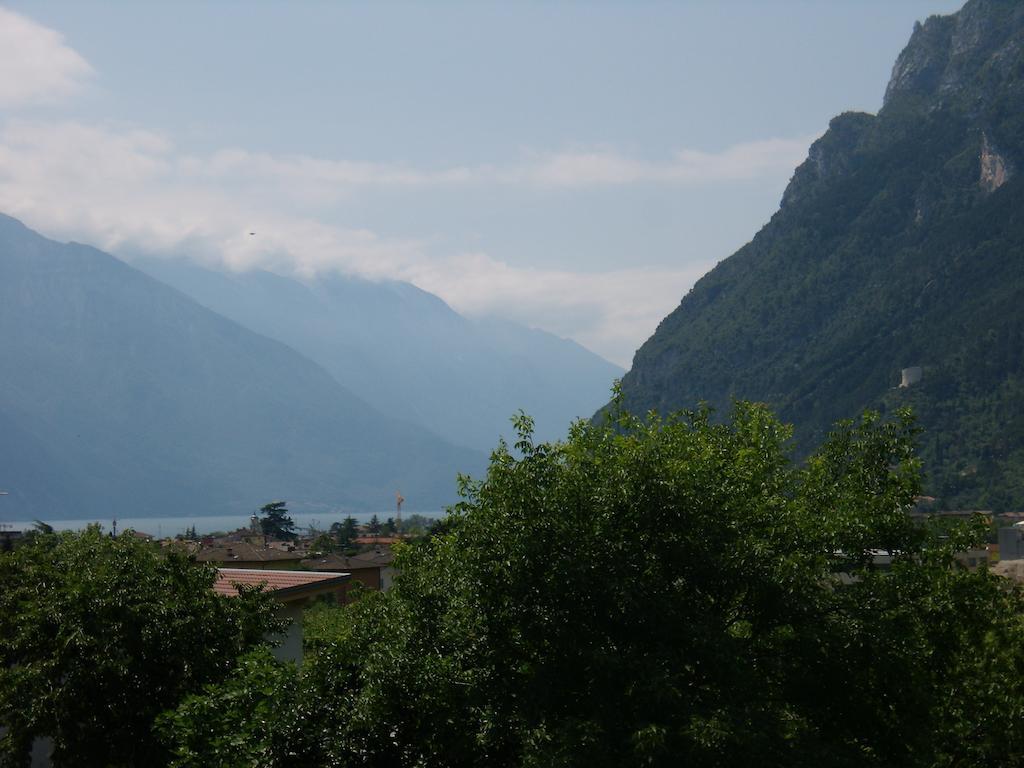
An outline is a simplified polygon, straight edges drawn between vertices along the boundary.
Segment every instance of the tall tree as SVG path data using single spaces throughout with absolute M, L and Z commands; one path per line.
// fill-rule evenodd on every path
M 339 548 L 344 549 L 349 547 L 354 539 L 358 536 L 358 527 L 355 519 L 349 515 L 343 521 L 333 523 L 330 528 L 330 532 Z
M 276 501 L 263 505 L 260 509 L 261 516 L 260 521 L 261 530 L 265 536 L 285 540 L 293 540 L 297 537 L 294 521 L 289 517 L 285 501 Z

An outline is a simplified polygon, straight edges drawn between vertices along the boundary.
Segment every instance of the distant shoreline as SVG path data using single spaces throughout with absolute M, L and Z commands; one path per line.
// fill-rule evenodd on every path
M 249 525 L 249 517 L 237 515 L 207 516 L 133 517 L 117 518 L 118 531 L 132 529 L 158 538 L 175 536 L 194 526 L 197 534 L 203 535 L 219 531 L 232 531 Z M 311 526 L 321 529 L 328 529 L 332 523 L 341 521 L 350 516 L 361 523 L 368 522 L 375 514 L 382 523 L 396 515 L 393 510 L 373 512 L 302 513 L 290 513 L 291 517 L 301 531 Z M 98 520 L 91 518 L 72 520 L 40 519 L 57 530 L 80 530 L 95 522 L 101 524 L 104 530 L 112 530 L 112 519 Z M 0 530 L 30 531 L 36 524 L 36 520 L 0 520 Z M 403 518 L 418 515 L 437 519 L 445 515 L 442 510 L 416 512 L 403 510 Z

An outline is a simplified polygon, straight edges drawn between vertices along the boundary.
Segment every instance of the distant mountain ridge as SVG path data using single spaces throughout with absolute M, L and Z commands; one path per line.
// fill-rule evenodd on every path
M 638 352 L 622 383 L 626 404 L 632 411 L 688 409 L 702 400 L 726 411 L 734 398 L 766 401 L 795 426 L 797 444 L 805 451 L 822 440 L 833 422 L 873 407 L 886 411 L 909 404 L 919 416 L 928 490 L 946 506 L 1024 509 L 1024 276 L 1024 74 L 1024 4 L 1007 0 L 971 0 L 957 13 L 920 23 L 896 63 L 880 114 L 848 113 L 836 117 L 794 174 L 777 213 L 750 242 L 703 277 Z M 922 381 L 901 389 L 901 369 L 921 367 Z
M 376 282 L 333 274 L 304 282 L 263 271 L 225 273 L 208 270 L 182 259 L 135 259 L 131 262 L 150 275 L 178 289 L 205 306 L 261 334 L 288 344 L 329 371 L 340 383 L 379 410 L 427 428 L 451 442 L 485 451 L 495 448 L 499 435 L 512 436 L 510 419 L 520 408 L 534 418 L 539 439 L 560 439 L 573 419 L 589 416 L 607 398 L 613 381 L 624 371 L 572 341 L 498 319 L 474 320 L 459 315 L 438 297 L 407 283 L 392 281 Z
M 109 519 L 115 515 L 247 514 L 272 498 L 287 498 L 297 511 L 388 508 L 399 488 L 413 509 L 436 510 L 456 499 L 456 472 L 480 473 L 485 463 L 484 454 L 449 444 L 427 430 L 380 413 L 339 384 L 329 373 L 291 348 L 246 329 L 107 254 L 85 245 L 57 243 L 38 235 L 10 217 L 0 216 L 0 486 L 9 492 L 0 505 L 0 519 L 55 518 Z

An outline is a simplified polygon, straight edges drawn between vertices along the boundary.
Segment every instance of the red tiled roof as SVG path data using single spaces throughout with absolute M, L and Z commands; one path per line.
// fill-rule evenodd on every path
M 234 596 L 238 593 L 235 585 L 262 586 L 264 590 L 278 595 L 298 593 L 318 588 L 339 585 L 351 576 L 347 573 L 269 570 L 251 569 L 220 568 L 213 588 L 219 595 Z

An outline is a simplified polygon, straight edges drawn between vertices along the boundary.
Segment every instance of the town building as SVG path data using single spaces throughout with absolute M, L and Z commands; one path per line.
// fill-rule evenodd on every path
M 274 650 L 275 657 L 301 663 L 303 651 L 302 619 L 304 610 L 316 599 L 326 599 L 338 603 L 343 602 L 350 577 L 349 573 L 235 568 L 219 568 L 214 588 L 217 593 L 226 596 L 237 596 L 241 587 L 258 587 L 269 593 L 279 603 L 278 616 L 289 623 L 281 638 L 271 638 L 279 641 Z
M 393 566 L 394 554 L 388 549 L 380 549 L 349 556 L 332 553 L 315 555 L 301 561 L 302 567 L 312 571 L 325 572 L 349 572 L 353 579 L 346 589 L 346 594 L 352 583 L 359 583 L 370 590 L 387 591 L 392 585 L 395 573 Z
M 198 562 L 210 563 L 223 568 L 293 570 L 297 569 L 305 554 L 292 548 L 259 547 L 245 541 L 238 541 L 201 548 L 195 555 Z

